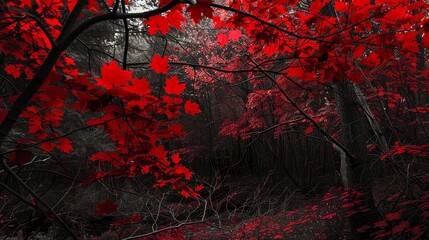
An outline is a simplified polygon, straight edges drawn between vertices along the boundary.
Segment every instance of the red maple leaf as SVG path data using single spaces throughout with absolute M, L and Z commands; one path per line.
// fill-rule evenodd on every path
M 167 56 L 161 57 L 160 55 L 156 54 L 155 54 L 152 59 L 151 63 L 150 64 L 151 67 L 156 73 L 161 74 L 159 73 L 166 74 L 167 72 L 170 68 L 168 65 L 168 58 Z
M 182 124 L 174 123 L 175 124 L 171 124 L 169 128 L 172 133 L 180 137 L 184 136 L 185 132 L 183 130 L 183 126 Z
M 67 3 L 68 11 L 71 12 L 72 12 L 73 8 L 75 7 L 78 0 L 68 0 Z
M 32 0 L 23 0 L 21 1 L 26 7 L 31 8 L 32 8 Z
M 159 160 L 165 160 L 167 156 L 167 151 L 165 150 L 163 145 L 157 145 L 159 146 L 152 147 L 149 151 L 149 155 L 156 157 Z
M 324 0 L 316 0 L 318 1 L 313 1 L 310 5 L 309 9 L 312 14 L 318 14 L 321 10 L 328 2 Z
M 150 17 L 148 20 L 144 21 L 144 23 L 149 25 L 148 31 L 150 35 L 155 35 L 158 31 L 162 33 L 160 34 L 166 35 L 167 33 L 170 29 L 170 27 L 168 23 L 167 18 L 161 15 L 155 15 L 157 16 Z
M 56 148 L 66 153 L 70 153 L 73 150 L 72 141 L 71 141 L 67 138 L 63 137 L 59 139 L 58 140 L 59 144 L 55 146 L 57 147 Z
M 166 18 L 169 25 L 174 27 L 178 29 L 179 30 L 181 30 L 181 22 L 183 22 L 187 20 L 184 18 L 182 8 L 179 4 L 180 8 L 175 8 L 168 12 L 167 13 Z
M 310 126 L 305 130 L 305 134 L 309 135 L 310 134 L 313 132 L 313 128 L 314 127 Z
M 9 76 L 10 74 L 13 78 L 17 79 L 16 78 L 20 77 L 22 71 L 20 67 L 18 66 L 20 65 L 9 64 L 9 65 L 4 68 L 4 69 Z
M 227 35 L 222 33 L 223 34 L 219 34 L 217 37 L 217 41 L 221 47 L 227 44 L 228 44 L 228 37 Z
M 242 35 L 241 31 L 239 30 L 232 30 L 229 34 L 228 36 L 229 40 L 234 41 L 232 42 L 237 42 L 240 38 Z
M 87 7 L 87 9 L 93 12 L 97 12 L 100 8 L 100 5 L 97 0 L 88 0 Z
M 40 147 L 42 149 L 46 151 L 47 152 L 52 152 L 55 146 L 55 143 L 49 142 L 45 142 L 41 144 Z
M 380 62 L 380 60 L 378 54 L 375 52 L 370 53 L 366 58 L 365 57 L 362 61 L 361 60 L 362 64 L 369 66 L 377 66 Z
M 64 55 L 64 60 L 67 65 L 75 65 L 75 60 L 72 58 L 65 56 Z
M 189 100 L 187 100 L 184 106 L 185 111 L 186 113 L 194 116 L 202 111 L 199 109 L 199 105 L 196 103 L 192 102 Z
M 144 78 L 138 79 L 133 78 L 131 81 L 132 85 L 127 86 L 123 89 L 131 93 L 134 93 L 140 95 L 140 96 L 145 95 L 150 93 L 151 91 L 149 88 L 150 83 Z
M 93 213 L 96 215 L 103 215 L 117 212 L 119 206 L 112 201 L 110 199 L 96 205 L 97 210 Z
M 119 166 L 123 164 L 123 160 L 120 155 L 119 153 L 115 152 L 96 152 L 98 153 L 94 153 L 89 159 L 91 161 L 112 162 L 113 166 Z
M 178 95 L 182 94 L 184 89 L 185 89 L 186 85 L 185 83 L 181 84 L 180 85 L 179 80 L 176 75 L 166 79 L 166 85 L 164 88 L 167 94 L 174 94 Z
M 199 23 L 202 18 L 202 15 L 207 16 L 205 17 L 212 18 L 213 16 L 213 10 L 210 6 L 210 4 L 213 2 L 210 0 L 199 0 L 198 2 L 197 0 L 197 4 L 188 6 L 187 10 L 190 14 L 191 18 L 193 19 L 195 23 Z
M 193 173 L 186 167 L 182 165 L 179 165 L 175 167 L 175 173 L 178 174 L 183 174 L 186 180 L 190 180 L 190 177 L 191 179 Z
M 171 156 L 172 161 L 176 164 L 178 164 L 179 163 L 181 159 L 178 153 L 174 154 Z
M 335 2 L 334 5 L 336 10 L 341 12 L 345 12 L 347 11 L 349 6 L 344 2 Z
M 196 190 L 197 192 L 203 190 L 204 188 L 204 186 L 200 184 L 201 185 L 197 185 L 195 188 L 195 192 Z
M 125 70 L 121 69 L 116 62 L 117 61 L 113 61 L 111 62 L 103 65 L 101 69 L 101 78 L 95 78 L 95 81 L 96 79 L 98 85 L 106 89 L 107 90 L 117 87 L 122 87 L 127 85 L 128 81 L 132 79 L 132 72 Z
M 189 198 L 190 197 L 190 193 L 186 190 L 181 190 L 180 194 L 186 198 Z

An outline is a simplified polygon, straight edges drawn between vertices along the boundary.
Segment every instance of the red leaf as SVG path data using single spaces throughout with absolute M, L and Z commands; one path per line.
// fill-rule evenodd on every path
M 13 78 L 18 79 L 16 78 L 20 77 L 22 71 L 20 67 L 17 67 L 17 65 L 11 64 L 7 65 L 4 69 L 5 70 L 7 74 L 11 75 Z
M 179 174 L 183 174 L 184 175 L 186 180 L 190 180 L 193 174 L 189 169 L 184 166 L 180 165 L 181 166 L 176 166 L 175 169 L 175 173 Z
M 393 59 L 394 59 L 394 55 L 391 49 L 380 49 L 378 52 L 379 57 L 385 61 L 387 61 Z
M 188 6 L 187 10 L 190 14 L 191 18 L 193 19 L 195 23 L 199 23 L 202 18 L 202 15 L 206 16 L 208 18 L 212 18 L 213 16 L 213 9 L 208 5 L 212 3 L 212 0 L 199 0 L 198 2 L 197 0 L 197 4 Z
M 305 134 L 307 134 L 307 135 L 312 133 L 313 132 L 313 128 L 314 127 L 310 126 L 305 130 Z
M 70 11 L 71 13 L 74 7 L 75 7 L 78 0 L 67 0 L 67 5 L 69 13 Z
M 380 62 L 380 60 L 378 54 L 375 52 L 373 52 L 370 54 L 360 62 L 362 62 L 362 64 L 373 67 L 378 65 Z
M 89 10 L 93 12 L 97 12 L 100 8 L 100 5 L 98 1 L 96 0 L 88 0 L 88 8 L 87 6 L 88 10 Z
M 150 35 L 155 35 L 158 31 L 162 33 L 160 34 L 166 35 L 167 33 L 170 29 L 170 27 L 168 23 L 167 18 L 161 15 L 155 15 L 157 16 L 150 17 L 148 20 L 144 21 L 144 23 L 149 25 L 149 27 L 148 31 Z
M 288 2 L 291 7 L 295 7 L 296 4 L 298 0 L 288 0 Z
M 195 188 L 195 192 L 196 190 L 197 192 L 203 190 L 204 188 L 204 186 L 200 184 L 201 185 L 197 185 Z
M 190 197 L 190 193 L 188 191 L 184 190 L 183 190 L 179 193 L 186 198 L 189 198 Z
M 23 0 L 21 1 L 26 7 L 31 8 L 32 8 L 32 0 Z
M 217 37 L 217 41 L 222 48 L 223 46 L 228 44 L 228 37 L 227 35 L 222 33 L 223 34 L 219 34 Z
M 167 12 L 166 18 L 169 25 L 174 27 L 178 29 L 179 30 L 181 30 L 181 22 L 187 21 L 183 15 L 183 12 L 181 6 L 180 8 L 171 10 Z
M 169 128 L 172 133 L 180 137 L 184 136 L 185 132 L 183 130 L 183 125 L 181 124 L 173 123 L 175 124 L 171 124 Z
M 41 148 L 47 152 L 51 152 L 54 149 L 55 145 L 54 143 L 50 142 L 45 142 L 41 144 L 40 147 Z
M 399 224 L 392 228 L 393 235 L 398 234 L 402 232 L 406 229 L 409 228 L 410 224 L 409 221 L 402 221 L 404 222 L 400 222 Z
M 415 226 L 417 227 L 412 228 L 411 232 L 416 236 L 420 235 L 422 232 L 422 228 L 419 226 Z
M 341 205 L 341 208 L 349 208 L 354 206 L 356 204 L 352 202 L 353 203 L 343 203 L 345 204 Z
M 131 81 L 132 85 L 127 86 L 123 89 L 131 93 L 134 93 L 140 96 L 149 94 L 151 91 L 149 88 L 150 83 L 144 78 L 138 79 L 133 78 Z
M 189 100 L 187 100 L 184 106 L 185 111 L 186 113 L 194 116 L 202 111 L 199 109 L 199 105 L 196 103 L 192 102 Z
M 400 211 L 397 212 L 389 214 L 386 214 L 386 220 L 391 221 L 400 220 L 402 216 L 402 212 Z
M 352 73 L 351 71 L 348 75 L 348 78 L 352 81 L 358 84 L 362 82 L 363 81 L 363 77 L 361 73 L 354 71 Z
M 159 160 L 165 160 L 167 157 L 167 151 L 165 150 L 163 145 L 157 145 L 159 146 L 152 147 L 149 151 L 149 155 L 156 157 Z
M 174 94 L 178 95 L 182 94 L 184 89 L 185 89 L 186 85 L 185 83 L 181 84 L 179 84 L 179 80 L 176 75 L 166 79 L 166 85 L 164 88 L 167 94 Z
M 335 213 L 331 213 L 326 215 L 321 217 L 322 220 L 326 219 L 330 219 L 334 218 L 337 214 Z
M 75 65 L 75 60 L 72 58 L 65 56 L 64 59 L 66 64 L 70 66 L 71 65 Z
M 357 232 L 362 233 L 364 233 L 368 231 L 369 228 L 370 230 L 371 226 L 369 225 L 365 225 L 357 229 Z
M 378 221 L 373 224 L 373 226 L 379 228 L 383 228 L 387 226 L 388 226 L 388 225 L 385 220 L 380 220 L 382 221 Z
M 6 109 L 4 109 L 0 108 L 0 125 L 2 123 L 6 116 L 8 112 Z
M 96 215 L 103 215 L 117 212 L 119 206 L 112 201 L 110 199 L 96 205 L 97 210 L 93 213 Z
M 310 5 L 309 9 L 312 14 L 319 14 L 321 10 L 327 3 L 327 1 L 323 0 L 317 0 L 313 1 Z
M 125 70 L 121 69 L 116 62 L 117 61 L 113 61 L 108 64 L 104 64 L 101 69 L 101 78 L 96 78 L 97 84 L 107 90 L 117 87 L 123 87 L 127 85 L 128 81 L 132 79 L 132 72 Z
M 362 44 L 358 45 L 354 50 L 353 54 L 353 58 L 356 58 L 361 57 L 364 52 L 366 48 L 366 46 Z
M 70 153 L 73 149 L 72 142 L 67 138 L 63 137 L 58 140 L 59 144 L 55 147 L 62 151 L 66 153 Z
M 181 159 L 179 155 L 180 154 L 175 153 L 177 154 L 173 154 L 171 158 L 174 163 L 177 164 L 179 163 Z
M 155 54 L 152 59 L 151 63 L 150 64 L 151 67 L 156 73 L 161 74 L 159 73 L 166 74 L 167 72 L 170 68 L 168 65 L 168 58 L 167 56 L 161 57 L 160 55 L 156 54 Z
M 346 12 L 348 8 L 348 5 L 344 2 L 338 2 L 336 1 L 334 5 L 335 9 L 336 10 L 342 12 Z
M 237 42 L 242 35 L 240 30 L 232 30 L 229 34 L 228 38 L 233 42 Z
M 111 162 L 114 166 L 119 166 L 123 164 L 124 163 L 119 153 L 115 152 L 98 152 L 94 154 L 88 159 L 91 161 Z

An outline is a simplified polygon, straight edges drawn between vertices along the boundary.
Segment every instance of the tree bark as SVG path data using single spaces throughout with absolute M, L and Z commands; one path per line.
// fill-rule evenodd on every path
M 355 84 L 347 80 L 343 80 L 333 83 L 337 90 L 335 96 L 337 103 L 338 111 L 341 118 L 342 130 L 342 142 L 354 157 L 354 158 L 343 156 L 341 163 L 341 173 L 344 186 L 350 188 L 352 192 L 357 191 L 362 194 L 359 199 L 353 198 L 348 201 L 355 204 L 349 210 L 357 212 L 350 216 L 350 223 L 352 239 L 370 239 L 370 232 L 366 231 L 359 231 L 359 228 L 377 221 L 379 216 L 375 206 L 372 191 L 372 179 L 370 169 L 370 162 L 367 155 L 365 115 L 360 106 Z M 367 210 L 363 213 L 361 207 L 363 207 Z M 355 202 L 360 200 L 362 201 L 359 205 Z

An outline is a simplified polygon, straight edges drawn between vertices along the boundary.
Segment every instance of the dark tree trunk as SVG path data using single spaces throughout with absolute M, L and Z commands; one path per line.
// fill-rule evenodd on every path
M 355 158 L 346 158 L 344 154 L 341 163 L 341 173 L 344 186 L 362 193 L 361 199 L 350 199 L 351 203 L 357 200 L 362 200 L 361 204 L 355 204 L 349 209 L 352 211 L 358 211 L 350 216 L 351 233 L 353 239 L 370 239 L 369 232 L 364 232 L 358 231 L 359 228 L 372 223 L 378 220 L 378 213 L 375 207 L 372 191 L 372 179 L 370 169 L 370 162 L 367 155 L 366 138 L 366 117 L 359 104 L 357 93 L 353 82 L 345 80 L 334 83 L 336 90 L 336 98 L 339 114 L 341 118 L 342 130 L 342 143 Z M 367 210 L 363 213 L 361 207 L 363 207 Z

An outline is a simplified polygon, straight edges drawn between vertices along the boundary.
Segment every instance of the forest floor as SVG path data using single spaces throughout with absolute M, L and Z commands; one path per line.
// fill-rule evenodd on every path
M 88 231 L 82 239 L 121 239 L 140 234 L 149 233 L 147 236 L 133 239 L 245 239 L 350 239 L 350 235 L 348 223 L 347 209 L 344 204 L 344 192 L 342 188 L 331 188 L 325 192 L 311 195 L 295 194 L 289 201 L 287 209 L 277 202 L 272 202 L 268 212 L 266 206 L 249 205 L 245 208 L 225 208 L 221 211 L 206 214 L 203 221 L 196 217 L 188 221 L 182 221 L 175 225 L 167 223 L 166 225 L 158 224 L 155 231 L 150 234 L 152 226 L 147 223 L 133 223 L 126 226 L 115 226 L 107 223 L 103 226 L 87 226 Z M 379 179 L 374 186 L 374 194 L 375 200 L 381 214 L 387 213 L 386 209 L 391 208 L 393 203 L 385 196 L 391 196 L 401 189 L 400 185 L 387 188 L 388 179 Z M 57 234 L 58 226 L 51 226 L 46 232 L 34 232 L 27 235 L 28 239 L 59 239 Z M 0 235 L 0 239 L 26 239 L 21 229 L 8 236 Z M 61 239 L 68 239 L 64 234 Z M 272 201 L 267 198 L 266 203 Z M 100 229 L 94 232 L 96 228 Z

